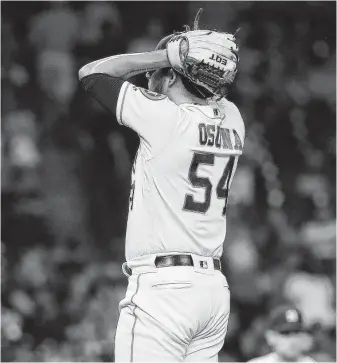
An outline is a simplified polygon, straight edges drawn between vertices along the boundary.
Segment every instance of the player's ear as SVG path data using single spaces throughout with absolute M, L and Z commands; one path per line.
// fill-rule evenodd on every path
M 177 77 L 178 77 L 176 72 L 171 68 L 168 72 L 167 75 L 169 81 L 168 82 L 168 86 L 171 87 L 176 83 L 177 79 Z
M 274 332 L 271 330 L 267 330 L 265 333 L 265 337 L 266 341 L 269 346 L 273 346 L 274 345 L 275 337 L 275 332 Z

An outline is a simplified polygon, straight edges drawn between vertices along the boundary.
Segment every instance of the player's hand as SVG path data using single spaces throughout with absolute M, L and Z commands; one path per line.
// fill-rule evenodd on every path
M 233 81 L 236 73 L 238 61 L 238 48 L 236 44 L 234 35 L 227 33 L 223 33 L 207 30 L 195 30 L 179 33 L 173 36 L 167 44 L 167 55 L 172 68 L 181 74 L 187 77 L 195 83 L 206 88 L 216 95 L 218 88 Z

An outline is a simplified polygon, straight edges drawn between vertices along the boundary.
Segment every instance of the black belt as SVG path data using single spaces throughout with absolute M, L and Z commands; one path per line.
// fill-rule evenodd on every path
M 192 266 L 201 268 L 206 269 L 209 267 L 206 260 L 202 261 L 202 257 L 199 262 L 199 266 L 195 266 L 191 255 L 166 255 L 164 256 L 157 256 L 155 259 L 155 266 L 158 268 L 176 266 Z M 213 259 L 214 269 L 217 270 L 221 270 L 221 264 L 219 259 Z

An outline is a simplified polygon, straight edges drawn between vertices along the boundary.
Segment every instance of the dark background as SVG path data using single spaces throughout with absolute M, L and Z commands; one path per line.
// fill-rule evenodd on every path
M 131 165 L 138 145 L 138 137 L 132 131 L 118 125 L 114 117 L 108 114 L 79 88 L 77 76 L 78 69 L 86 63 L 112 54 L 153 50 L 161 37 L 192 23 L 199 5 L 204 7 L 200 25 L 233 33 L 239 26 L 240 62 L 237 79 L 227 97 L 237 104 L 247 125 L 245 148 L 231 191 L 228 212 L 228 229 L 222 262 L 231 287 L 232 299 L 229 329 L 220 360 L 225 361 L 241 361 L 268 352 L 263 336 L 268 314 L 273 307 L 287 301 L 295 303 L 303 312 L 306 323 L 314 334 L 315 344 L 311 355 L 319 361 L 335 361 L 335 317 L 336 159 L 335 99 L 336 55 L 336 2 L 67 2 L 2 2 L 1 6 L 2 14 L 2 125 L 2 180 L 1 187 L 2 207 L 1 266 L 2 308 L 2 361 L 110 361 L 113 356 L 113 339 L 118 316 L 118 303 L 124 294 L 127 281 L 119 268 L 124 259 L 124 238 L 127 215 Z M 133 80 L 140 85 L 146 86 L 145 78 L 141 76 Z

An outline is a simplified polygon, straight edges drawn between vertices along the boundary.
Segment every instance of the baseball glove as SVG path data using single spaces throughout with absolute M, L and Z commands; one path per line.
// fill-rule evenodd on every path
M 235 36 L 231 34 L 208 30 L 193 30 L 174 34 L 169 40 L 166 45 L 168 58 L 171 65 L 177 72 L 191 80 L 193 83 L 206 89 L 216 96 L 224 97 L 227 85 L 233 82 L 237 71 L 237 65 L 239 60 L 238 53 L 238 48 L 235 42 Z

